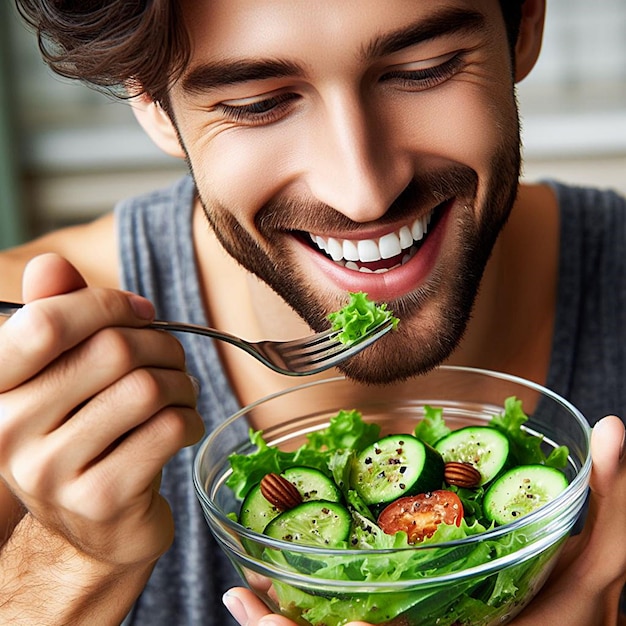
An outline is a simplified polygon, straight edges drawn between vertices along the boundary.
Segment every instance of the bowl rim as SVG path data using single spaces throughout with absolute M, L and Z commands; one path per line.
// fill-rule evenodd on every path
M 567 508 L 564 502 L 570 499 L 574 504 L 586 493 L 591 467 L 591 427 L 582 413 L 570 402 L 549 388 L 529 380 L 513 375 L 487 369 L 452 365 L 441 365 L 434 369 L 444 371 L 477 374 L 521 385 L 548 397 L 568 410 L 576 420 L 581 428 L 587 453 L 580 469 L 565 489 L 555 499 L 520 519 L 501 526 L 491 528 L 486 531 L 460 539 L 437 544 L 431 543 L 396 548 L 376 549 L 357 549 L 364 556 L 396 553 L 401 550 L 426 550 L 445 545 L 454 547 L 482 540 L 494 540 L 501 536 L 541 522 L 544 518 L 550 518 L 556 509 Z M 193 460 L 193 482 L 197 496 L 211 514 L 219 523 L 238 535 L 270 548 L 284 550 L 295 549 L 292 542 L 273 539 L 265 535 L 246 528 L 223 513 L 207 494 L 200 476 L 200 468 L 207 449 L 215 439 L 235 421 L 250 410 L 273 399 L 307 388 L 348 380 L 347 376 L 336 376 L 330 378 L 308 381 L 267 395 L 242 407 L 204 437 L 198 448 Z M 340 556 L 355 555 L 355 548 L 333 549 L 298 544 L 297 551 L 304 553 L 310 553 L 321 557 L 325 555 Z

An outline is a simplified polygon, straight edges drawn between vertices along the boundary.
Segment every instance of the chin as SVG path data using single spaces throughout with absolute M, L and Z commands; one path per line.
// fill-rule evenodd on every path
M 369 385 L 385 385 L 401 381 L 427 373 L 439 365 L 449 357 L 460 341 L 464 328 L 463 324 L 462 327 L 448 333 L 444 339 L 440 338 L 436 342 L 423 341 L 413 341 L 399 330 L 392 331 L 370 346 L 355 356 L 341 364 L 338 368 L 346 377 L 361 383 Z

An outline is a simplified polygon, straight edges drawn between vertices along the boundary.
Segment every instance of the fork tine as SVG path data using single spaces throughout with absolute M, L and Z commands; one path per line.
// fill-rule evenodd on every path
M 338 363 L 355 354 L 367 347 L 393 328 L 393 322 L 387 321 L 372 329 L 356 342 L 350 345 L 344 344 L 335 339 L 325 342 L 325 347 L 317 350 L 307 349 L 296 352 L 290 350 L 288 354 L 283 354 L 288 366 L 295 369 L 308 370 L 325 369 L 332 366 L 333 364 Z
M 282 343 L 282 350 L 287 353 L 293 351 L 305 350 L 309 348 L 314 348 L 320 345 L 335 344 L 335 337 L 339 334 L 339 330 L 328 329 L 328 330 L 305 337 L 292 340 Z

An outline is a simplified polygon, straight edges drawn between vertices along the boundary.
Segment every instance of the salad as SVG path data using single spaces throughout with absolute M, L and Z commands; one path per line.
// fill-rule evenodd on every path
M 331 329 L 340 331 L 336 339 L 348 346 L 359 339 L 371 329 L 390 319 L 392 319 L 394 329 L 399 321 L 387 308 L 387 303 L 377 304 L 369 299 L 366 293 L 362 292 L 349 293 L 349 302 L 341 309 L 330 314 L 328 318 L 331 323 Z
M 523 426 L 528 419 L 519 400 L 512 396 L 505 401 L 503 414 L 493 417 L 488 424 L 450 430 L 440 409 L 427 406 L 413 432 L 382 436 L 378 425 L 365 422 L 357 410 L 338 412 L 325 429 L 308 434 L 306 443 L 290 453 L 268 445 L 261 431 L 249 431 L 254 453 L 230 455 L 231 473 L 226 482 L 242 505 L 235 520 L 249 529 L 281 541 L 323 548 L 325 557 L 269 548 L 254 556 L 319 578 L 369 582 L 411 580 L 463 570 L 515 551 L 527 541 L 523 533 L 510 533 L 482 542 L 462 543 L 463 539 L 514 521 L 552 500 L 569 484 L 563 471 L 568 459 L 567 447 L 555 447 L 545 454 L 541 436 L 529 433 Z M 462 585 L 422 591 L 372 594 L 362 598 L 357 615 L 349 598 L 333 597 L 277 581 L 273 582 L 282 610 L 294 619 L 327 626 L 339 625 L 354 619 L 382 624 L 401 616 L 411 622 L 411 614 L 419 617 L 419 624 L 451 625 L 488 623 L 498 606 L 509 605 L 512 597 L 522 596 L 558 545 L 519 565 Z M 410 550 L 416 546 L 433 546 L 428 550 Z M 249 551 L 260 551 L 256 543 Z

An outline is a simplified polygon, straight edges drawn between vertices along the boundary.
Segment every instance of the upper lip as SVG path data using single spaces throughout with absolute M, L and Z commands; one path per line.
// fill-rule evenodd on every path
M 394 257 L 406 250 L 422 239 L 427 231 L 434 210 L 426 214 L 416 218 L 412 221 L 382 235 L 375 238 L 343 238 L 332 236 L 317 235 L 309 232 L 312 243 L 326 253 L 335 261 L 352 261 L 371 262 Z

